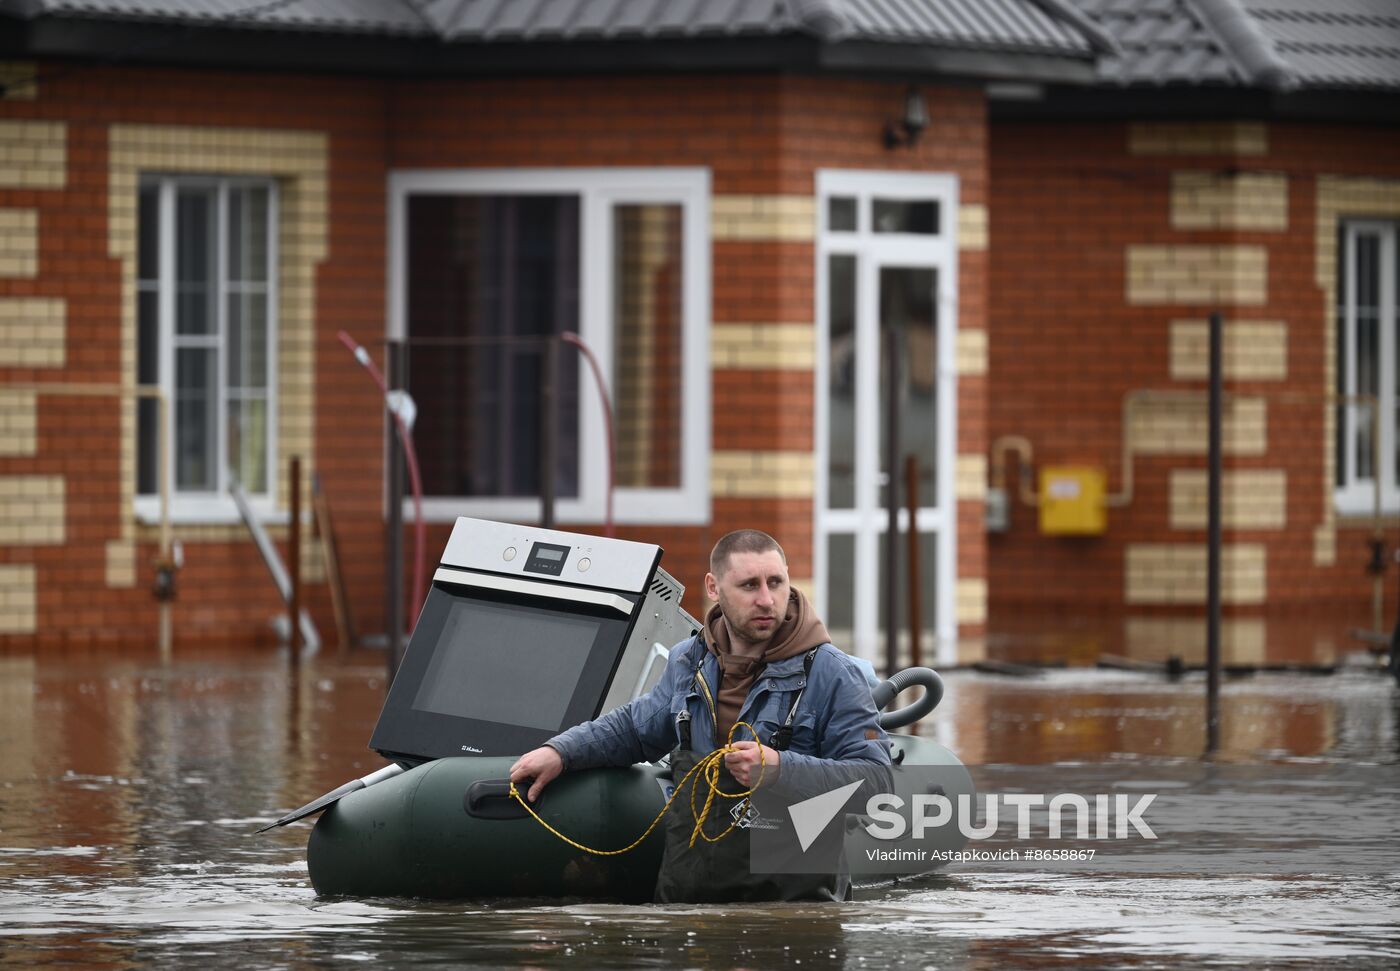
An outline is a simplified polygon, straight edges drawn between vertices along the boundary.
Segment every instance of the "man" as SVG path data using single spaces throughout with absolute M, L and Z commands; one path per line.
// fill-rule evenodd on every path
M 771 535 L 748 529 L 727 534 L 714 547 L 704 585 L 713 602 L 701 634 L 672 648 L 665 673 L 652 692 L 597 719 L 571 728 L 519 759 L 510 770 L 511 782 L 531 780 L 526 797 L 532 802 L 561 771 L 657 760 L 669 750 L 675 782 L 708 754 L 724 746 L 736 722 L 753 726 L 757 740 L 740 727 L 723 759 L 719 790 L 731 793 L 781 783 L 804 795 L 824 792 L 855 779 L 888 778 L 889 742 L 878 721 L 868 682 L 854 661 L 835 647 L 803 593 L 790 587 L 785 553 Z M 708 902 L 783 899 L 845 899 L 850 881 L 832 872 L 814 878 L 750 874 L 748 833 L 736 828 L 725 840 L 696 839 L 689 791 L 675 799 L 665 822 L 666 846 L 656 891 L 657 902 Z M 733 822 L 751 822 L 754 809 L 746 800 L 717 798 L 703 830 L 711 839 Z M 696 774 L 697 806 L 704 806 L 709 786 Z

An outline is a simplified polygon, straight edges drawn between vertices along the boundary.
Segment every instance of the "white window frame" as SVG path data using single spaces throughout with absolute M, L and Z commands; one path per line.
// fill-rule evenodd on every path
M 709 343 L 710 316 L 710 171 L 706 168 L 579 168 L 575 169 L 405 170 L 389 174 L 388 337 L 401 340 L 407 335 L 407 210 L 410 195 L 571 195 L 579 197 L 579 334 L 598 357 L 609 394 L 613 394 L 613 205 L 671 203 L 682 208 L 682 405 L 681 482 L 679 488 L 616 488 L 614 502 L 614 521 L 627 524 L 705 524 L 710 518 L 709 468 L 711 435 Z M 559 521 L 585 524 L 600 523 L 605 519 L 607 468 L 603 412 L 591 371 L 579 357 L 579 496 L 557 498 L 555 515 Z M 430 522 L 452 522 L 459 516 L 504 520 L 533 521 L 541 514 L 539 498 L 424 496 L 423 515 Z M 404 516 L 413 516 L 411 497 L 404 499 Z
M 139 185 L 157 184 L 159 193 L 158 308 L 158 382 L 167 397 L 164 433 L 170 446 L 165 478 L 170 497 L 169 518 L 175 524 L 230 524 L 240 521 L 240 514 L 227 489 L 230 482 L 226 435 L 228 396 L 227 380 L 228 194 L 231 188 L 260 188 L 268 191 L 268 284 L 267 467 L 269 471 L 266 493 L 249 494 L 249 503 L 262 521 L 275 524 L 290 521 L 287 512 L 277 509 L 278 483 L 279 290 L 278 281 L 279 194 L 276 180 L 270 177 L 196 175 L 177 173 L 145 173 Z M 185 186 L 217 189 L 215 243 L 217 280 L 216 335 L 211 344 L 217 351 L 215 368 L 217 415 L 215 451 L 218 483 L 216 490 L 176 490 L 174 378 L 176 329 L 176 257 L 175 192 Z M 159 494 L 134 496 L 134 511 L 139 522 L 158 523 L 161 515 Z M 137 295 L 140 290 L 138 266 Z
M 1356 387 L 1357 346 L 1355 324 L 1357 293 L 1357 238 L 1362 235 L 1376 235 L 1380 237 L 1378 346 L 1379 368 L 1378 409 L 1379 443 L 1374 465 L 1380 476 L 1382 512 L 1400 512 L 1400 482 L 1396 482 L 1395 459 L 1397 446 L 1396 407 L 1400 402 L 1400 376 L 1397 372 L 1397 295 L 1396 248 L 1400 234 L 1400 224 L 1388 220 L 1347 220 L 1341 224 L 1344 238 L 1338 281 L 1345 295 L 1345 303 L 1339 310 L 1336 325 L 1345 336 L 1345 352 L 1336 363 L 1341 387 L 1351 390 Z M 1336 410 L 1346 448 L 1342 461 L 1342 485 L 1334 486 L 1336 510 L 1343 515 L 1372 515 L 1376 504 L 1376 480 L 1356 475 L 1357 456 L 1353 445 L 1355 424 L 1364 405 L 1348 403 Z M 1335 444 L 1327 444 L 1335 456 Z

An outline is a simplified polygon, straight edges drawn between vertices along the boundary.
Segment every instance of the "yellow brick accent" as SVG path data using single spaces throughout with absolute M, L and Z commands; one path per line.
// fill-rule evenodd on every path
M 1171 197 L 1171 226 L 1178 230 L 1219 229 L 1259 231 L 1285 231 L 1288 227 L 1288 182 L 1285 175 L 1270 173 L 1247 173 L 1232 175 L 1193 171 L 1173 173 Z
M 1281 380 L 1287 377 L 1288 361 L 1288 325 L 1282 321 L 1241 320 L 1224 322 L 1222 336 L 1223 371 L 1226 379 L 1255 381 Z M 1170 325 L 1170 373 L 1173 380 L 1203 380 L 1209 377 L 1209 323 L 1202 320 L 1173 320 Z
M 63 189 L 66 184 L 66 124 L 57 122 L 9 120 L 0 120 L 0 188 L 37 189 Z
M 1128 138 L 1130 154 L 1140 156 L 1220 155 L 1260 156 L 1268 154 L 1268 128 L 1264 123 L 1250 122 L 1199 122 L 1195 123 L 1137 123 L 1129 126 Z
M 303 583 L 323 583 L 326 579 L 324 552 L 320 540 L 312 533 L 312 522 L 308 519 L 301 532 L 300 543 L 301 576 Z
M 65 362 L 66 305 L 62 298 L 0 297 L 0 366 L 36 368 L 62 367 Z
M 959 376 L 980 376 L 988 373 L 988 336 L 984 329 L 969 329 L 959 329 L 956 338 L 956 371 Z
M 1287 473 L 1283 470 L 1242 470 L 1223 472 L 1221 486 L 1222 521 L 1224 528 L 1274 530 L 1286 528 Z M 1208 524 L 1208 475 L 1204 469 L 1176 469 L 1170 471 L 1170 494 L 1169 523 L 1172 529 L 1205 529 Z
M 24 61 L 0 61 L 0 85 L 3 85 L 3 95 L 0 100 L 23 101 L 32 101 L 37 99 L 39 84 L 37 63 Z
M 1337 305 L 1337 237 L 1341 221 L 1349 217 L 1400 218 L 1400 181 L 1322 175 L 1318 177 L 1315 228 L 1315 276 L 1322 293 L 1325 333 L 1321 345 L 1324 364 L 1322 389 L 1336 389 Z M 1315 535 L 1314 564 L 1329 567 L 1336 562 L 1334 523 L 1336 513 L 1332 498 L 1335 479 L 1335 409 L 1324 409 L 1324 431 L 1316 445 L 1322 452 L 1322 508 L 1319 513 L 1323 524 Z
M 956 609 L 956 622 L 960 625 L 973 625 L 986 623 L 987 617 L 987 598 L 988 590 L 987 581 L 983 578 L 960 578 L 957 582 L 955 591 Z
M 711 330 L 711 364 L 713 368 L 754 369 L 810 370 L 815 367 L 816 347 L 814 326 L 806 323 L 716 323 Z
M 276 178 L 279 187 L 278 346 L 277 482 L 285 484 L 291 455 L 302 455 L 303 473 L 309 483 L 313 471 L 315 394 L 314 344 L 316 267 L 327 255 L 328 223 L 327 183 L 329 138 L 320 132 L 180 126 L 113 125 L 109 131 L 109 254 L 122 262 L 122 381 L 134 382 L 136 350 L 135 294 L 137 230 L 137 182 L 143 171 L 172 171 Z M 138 530 L 133 516 L 133 475 L 122 476 L 123 540 L 155 535 L 154 528 Z M 190 528 L 180 527 L 176 533 L 183 538 L 229 539 L 240 533 L 231 527 Z M 136 437 L 134 409 L 122 410 L 122 456 L 134 456 Z M 279 506 L 287 508 L 287 489 L 279 489 Z
M 811 498 L 814 494 L 814 458 L 810 452 L 776 451 L 716 451 L 711 457 L 711 491 L 714 498 Z
M 65 539 L 65 482 L 62 476 L 36 475 L 13 475 L 0 477 L 0 543 L 14 545 L 47 545 L 62 544 Z
M 980 453 L 970 453 L 957 455 L 955 478 L 955 495 L 958 500 L 981 501 L 986 498 L 988 467 L 987 457 Z
M 33 456 L 37 450 L 37 394 L 30 392 L 5 391 L 0 387 L 0 456 Z
M 1268 289 L 1268 251 L 1263 246 L 1159 245 L 1134 245 L 1126 247 L 1127 278 L 1126 283 L 1126 301 L 1133 305 L 1209 304 L 1221 305 L 1259 305 L 1266 301 Z
M 1175 656 L 1190 664 L 1204 663 L 1206 651 L 1206 626 L 1203 619 L 1191 618 L 1128 617 L 1124 623 L 1124 642 L 1127 656 L 1137 660 L 1165 662 L 1167 658 Z M 1260 618 L 1223 619 L 1220 630 L 1222 662 L 1231 665 L 1257 664 L 1264 660 L 1267 641 L 1265 621 Z
M 37 587 L 35 566 L 26 564 L 0 565 L 0 633 L 34 633 L 37 628 Z
M 979 204 L 960 205 L 958 213 L 957 240 L 959 250 L 974 251 L 986 251 L 989 246 L 989 222 L 987 206 Z
M 31 278 L 37 274 L 38 264 L 38 221 L 36 209 L 0 209 L 0 277 Z
M 810 196 L 778 195 L 716 195 L 711 200 L 712 237 L 715 242 L 768 240 L 806 242 L 814 240 L 816 232 L 816 199 Z
M 1128 604 L 1197 605 L 1206 603 L 1206 547 L 1202 544 L 1130 544 L 1125 552 L 1125 600 Z M 1221 592 L 1223 604 L 1262 604 L 1266 597 L 1266 550 L 1262 544 L 1225 544 L 1221 550 L 1222 563 Z
M 1152 399 L 1139 403 L 1132 413 L 1130 433 L 1134 451 L 1139 454 L 1205 455 L 1208 447 L 1208 416 L 1205 398 L 1187 400 Z M 1267 451 L 1267 408 L 1262 398 L 1227 398 L 1223 408 L 1222 447 L 1226 455 L 1261 455 Z
M 136 562 L 136 544 L 129 541 L 115 540 L 107 543 L 105 548 L 106 558 L 105 583 L 108 588 L 130 588 L 135 586 L 137 577 Z
M 1315 530 L 1313 535 L 1314 539 L 1313 547 L 1314 564 L 1318 566 L 1333 566 L 1336 562 L 1337 533 L 1334 523 L 1329 521 Z

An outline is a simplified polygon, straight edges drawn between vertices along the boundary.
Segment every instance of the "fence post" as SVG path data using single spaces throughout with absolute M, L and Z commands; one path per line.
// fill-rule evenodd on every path
M 385 545 L 386 551 L 385 615 L 388 677 L 391 686 L 401 658 L 403 626 L 403 478 L 403 450 L 386 403 L 386 475 L 387 497 Z M 386 343 L 386 385 L 391 390 L 403 388 L 404 350 L 401 341 L 391 340 Z
M 1219 748 L 1219 701 L 1221 654 L 1220 634 L 1221 620 L 1221 566 L 1222 520 L 1221 497 L 1222 471 L 1222 408 L 1223 388 L 1222 335 L 1223 325 L 1221 313 L 1211 313 L 1209 324 L 1208 488 L 1207 629 L 1207 685 L 1206 754 L 1214 754 Z

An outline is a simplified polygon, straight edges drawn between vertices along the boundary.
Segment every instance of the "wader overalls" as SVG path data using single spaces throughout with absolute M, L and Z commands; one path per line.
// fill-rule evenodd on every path
M 663 824 L 665 847 L 655 892 L 655 902 L 713 903 L 748 901 L 837 900 L 838 874 L 751 873 L 749 826 L 786 829 L 779 837 L 767 832 L 760 837 L 794 839 L 788 819 L 759 816 L 747 798 L 726 798 L 717 794 L 702 830 L 713 838 L 741 818 L 730 833 L 716 843 L 697 837 L 693 847 L 689 844 L 695 823 L 692 813 L 691 785 L 698 785 L 693 806 L 702 811 L 710 790 L 701 773 L 697 773 L 671 804 Z M 677 785 L 706 755 L 692 750 L 689 711 L 682 710 L 675 715 L 678 744 L 670 756 L 673 779 Z M 793 723 L 817 652 L 814 648 L 804 657 L 804 674 L 783 725 L 761 742 L 780 753 L 789 749 Z M 718 788 L 723 792 L 736 793 L 746 790 L 721 763 Z M 703 650 L 695 668 L 694 681 L 708 700 L 713 714 L 714 696 L 700 671 L 706 657 Z

